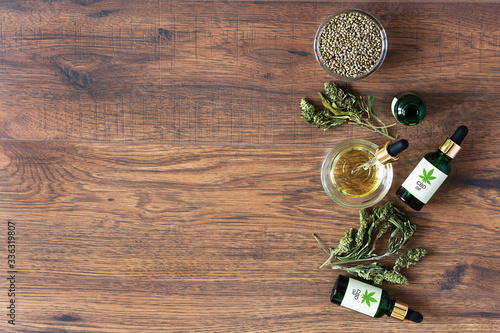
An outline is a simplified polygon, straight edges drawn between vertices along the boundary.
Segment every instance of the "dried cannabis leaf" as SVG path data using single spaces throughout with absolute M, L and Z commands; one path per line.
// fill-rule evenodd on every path
M 397 209 L 391 201 L 384 206 L 374 207 L 370 217 L 366 209 L 361 209 L 359 213 L 360 217 L 360 226 L 359 230 L 352 228 L 346 231 L 344 237 L 342 237 L 337 248 L 325 248 L 317 237 L 313 235 L 323 250 L 330 256 L 321 267 L 330 266 L 334 269 L 343 269 L 349 273 L 374 282 L 379 286 L 384 281 L 400 284 L 408 284 L 407 278 L 402 274 L 401 270 L 415 264 L 425 256 L 427 250 L 421 249 L 412 249 L 397 258 L 393 270 L 388 270 L 379 263 L 375 262 L 367 264 L 361 264 L 354 267 L 346 267 L 345 264 L 364 261 L 375 261 L 394 254 L 403 246 L 414 233 L 416 228 L 410 221 L 409 216 Z M 381 236 L 392 230 L 389 238 L 387 251 L 381 255 L 375 254 L 376 242 Z
M 302 110 L 302 119 L 308 123 L 316 126 L 324 131 L 330 128 L 341 124 L 347 121 L 348 123 L 357 125 L 383 135 L 394 141 L 397 137 L 390 136 L 387 129 L 396 124 L 385 125 L 377 115 L 373 107 L 375 96 L 368 96 L 366 99 L 362 97 L 357 98 L 356 96 L 348 91 L 346 86 L 345 90 L 341 88 L 336 84 L 332 82 L 328 82 L 324 84 L 325 93 L 319 92 L 324 109 L 317 109 L 313 104 L 304 98 L 299 102 Z M 372 124 L 372 118 L 381 125 Z

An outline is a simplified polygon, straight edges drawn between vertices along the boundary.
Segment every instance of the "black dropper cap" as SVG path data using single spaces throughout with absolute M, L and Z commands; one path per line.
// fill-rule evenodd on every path
M 408 309 L 406 314 L 405 319 L 418 323 L 422 322 L 423 318 L 423 315 L 420 313 L 411 309 Z
M 467 127 L 462 125 L 463 126 L 458 127 L 458 128 L 455 132 L 450 139 L 458 145 L 460 145 L 468 133 L 468 129 Z
M 403 151 L 408 148 L 409 144 L 407 140 L 403 139 L 387 146 L 387 151 L 389 154 L 389 155 L 394 157 L 398 155 Z

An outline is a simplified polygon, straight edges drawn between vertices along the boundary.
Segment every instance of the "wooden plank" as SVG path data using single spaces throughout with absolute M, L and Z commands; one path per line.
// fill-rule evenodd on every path
M 426 321 L 419 325 L 397 322 L 385 317 L 377 321 L 330 304 L 328 298 L 332 284 L 339 272 L 317 268 L 326 258 L 311 234 L 315 233 L 326 242 L 335 245 L 345 231 L 358 223 L 357 211 L 334 205 L 320 187 L 319 170 L 325 152 L 324 148 L 263 148 L 220 146 L 176 146 L 148 143 L 13 142 L 2 142 L 0 158 L 1 219 L 5 235 L 7 221 L 15 222 L 17 239 L 16 260 L 19 310 L 16 319 L 18 332 L 92 332 L 150 332 L 279 331 L 316 332 L 330 329 L 359 330 L 378 324 L 386 330 L 446 332 L 450 324 L 460 332 L 494 331 L 499 320 L 495 308 L 499 291 L 497 281 L 499 268 L 496 217 L 498 213 L 497 175 L 498 155 L 484 150 L 487 164 L 477 164 L 475 152 L 466 152 L 454 162 L 455 170 L 436 198 L 421 213 L 411 212 L 398 203 L 399 207 L 411 214 L 418 231 L 405 248 L 425 247 L 430 254 L 409 272 L 410 286 L 386 286 L 387 290 L 423 313 Z M 396 183 L 387 200 L 395 200 Z M 394 177 L 399 181 L 405 176 L 399 170 Z M 0 303 L 5 306 L 6 297 L 0 297 Z M 490 182 L 490 187 L 475 187 Z
M 315 62 L 312 46 L 315 30 L 327 15 L 345 7 L 344 3 L 290 2 L 206 2 L 144 1 L 140 4 L 120 1 L 14 1 L 0 5 L 0 112 L 2 138 L 110 141 L 136 141 L 215 144 L 327 144 L 339 137 L 377 137 L 366 131 L 346 127 L 336 128 L 334 133 L 319 133 L 300 119 L 299 100 L 307 96 L 318 102 L 316 93 L 329 78 Z M 412 3 L 361 3 L 356 4 L 378 17 L 386 28 L 389 40 L 389 52 L 385 63 L 374 76 L 351 85 L 360 95 L 376 95 L 375 106 L 384 121 L 393 121 L 388 108 L 394 94 L 401 90 L 413 90 L 424 98 L 429 110 L 426 123 L 417 128 L 398 127 L 395 132 L 412 140 L 425 139 L 427 145 L 436 145 L 430 138 L 447 134 L 464 122 L 476 133 L 479 147 L 487 139 L 497 142 L 498 132 L 487 111 L 495 109 L 499 91 L 498 57 L 499 7 L 497 3 L 474 4 Z

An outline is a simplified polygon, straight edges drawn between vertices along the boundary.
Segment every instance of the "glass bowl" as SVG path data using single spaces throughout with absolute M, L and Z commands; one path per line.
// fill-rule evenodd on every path
M 352 174 L 353 170 L 375 157 L 375 151 L 379 147 L 375 144 L 364 140 L 356 139 L 341 142 L 337 145 L 328 153 L 323 162 L 321 172 L 321 179 L 324 190 L 333 201 L 345 207 L 350 208 L 359 209 L 369 207 L 374 205 L 384 198 L 391 186 L 393 178 L 393 170 L 391 164 L 383 165 L 378 161 L 366 170 L 362 169 Z
M 388 45 L 386 32 L 380 22 L 372 15 L 364 11 L 357 9 L 346 9 L 329 16 L 324 20 L 317 30 L 314 41 L 314 51 L 316 59 L 321 67 L 330 75 L 337 79 L 345 81 L 353 81 L 362 79 L 371 75 L 379 69 L 386 57 Z M 377 48 L 380 48 L 380 52 L 367 45 L 376 38 Z M 363 34 L 346 33 L 346 31 L 361 30 Z M 345 27 L 350 27 L 342 33 L 338 30 Z M 368 29 L 362 29 L 364 23 L 368 25 Z M 370 52 L 374 54 L 370 56 Z

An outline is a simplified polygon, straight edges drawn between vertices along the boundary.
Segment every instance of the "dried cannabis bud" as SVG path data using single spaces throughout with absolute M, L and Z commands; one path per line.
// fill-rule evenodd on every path
M 412 249 L 407 251 L 404 255 L 399 256 L 396 261 L 393 269 L 399 272 L 401 269 L 406 268 L 406 270 L 410 266 L 415 264 L 426 255 L 427 251 L 425 249 L 421 249 L 415 248 L 417 249 Z
M 384 206 L 374 207 L 370 217 L 366 209 L 361 209 L 359 213 L 360 217 L 360 226 L 359 231 L 353 228 L 349 229 L 341 239 L 337 248 L 325 248 L 317 237 L 313 235 L 321 247 L 329 256 L 328 260 L 320 267 L 330 266 L 334 269 L 343 269 L 349 273 L 371 281 L 378 285 L 385 281 L 398 284 L 408 284 L 407 278 L 402 274 L 401 270 L 415 264 L 425 256 L 427 250 L 421 249 L 412 249 L 397 258 L 392 270 L 387 269 L 377 262 L 349 267 L 343 265 L 363 261 L 375 261 L 394 254 L 403 246 L 414 233 L 416 228 L 410 221 L 409 216 L 397 209 L 391 201 Z M 381 255 L 374 254 L 377 240 L 384 234 L 391 231 L 387 251 Z
M 347 90 L 347 85 L 345 90 L 341 88 L 336 84 L 332 82 L 328 82 L 324 84 L 325 92 L 323 93 L 319 92 L 324 109 L 319 109 L 310 102 L 304 98 L 300 102 L 300 106 L 302 110 L 302 119 L 308 123 L 313 125 L 325 131 L 330 128 L 347 122 L 383 135 L 392 140 L 397 138 L 389 134 L 387 129 L 396 124 L 385 125 L 377 115 L 373 107 L 375 96 L 368 96 L 366 99 L 362 97 L 358 98 Z M 374 125 L 372 118 L 380 125 Z

